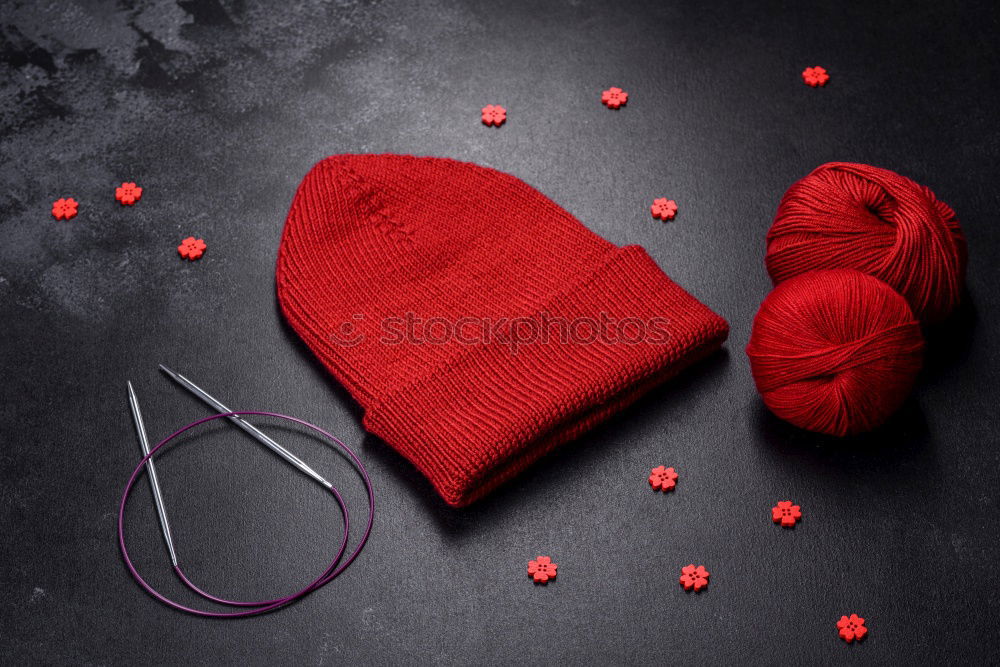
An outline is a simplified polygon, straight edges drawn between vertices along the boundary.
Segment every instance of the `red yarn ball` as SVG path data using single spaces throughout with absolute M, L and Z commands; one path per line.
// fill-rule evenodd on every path
M 922 363 L 924 342 L 919 323 L 904 298 L 882 281 L 854 270 L 841 269 L 809 272 L 781 283 L 766 297 L 755 318 L 747 350 L 755 383 L 766 405 L 777 416 L 807 430 L 841 436 L 869 431 L 884 422 L 906 399 Z
M 775 285 L 812 269 L 853 268 L 878 278 L 891 286 L 906 298 L 917 317 L 924 323 L 936 323 L 947 317 L 958 304 L 964 282 L 967 259 L 967 244 L 954 212 L 948 205 L 938 200 L 930 189 L 891 171 L 861 164 L 834 162 L 822 165 L 790 187 L 783 197 L 767 239 L 766 267 Z

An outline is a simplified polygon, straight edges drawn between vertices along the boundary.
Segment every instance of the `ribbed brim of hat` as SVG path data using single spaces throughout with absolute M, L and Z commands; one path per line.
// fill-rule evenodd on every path
M 456 361 L 426 373 L 367 409 L 364 420 L 366 428 L 392 445 L 422 471 L 449 506 L 467 506 L 561 444 L 567 442 L 635 401 L 645 392 L 721 346 L 728 334 L 728 324 L 667 277 L 641 247 L 630 246 L 613 251 L 605 261 L 559 294 L 553 294 L 537 317 L 541 321 L 592 322 L 602 317 L 617 322 L 627 319 L 662 329 L 662 337 L 651 332 L 642 340 L 581 339 L 536 341 L 516 348 L 500 341 L 469 346 Z

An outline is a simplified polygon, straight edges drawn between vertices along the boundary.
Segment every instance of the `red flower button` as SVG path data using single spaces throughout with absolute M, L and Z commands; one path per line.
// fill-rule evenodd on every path
M 200 258 L 203 254 L 207 246 L 203 239 L 196 239 L 192 236 L 183 240 L 177 249 L 181 257 L 192 261 Z
M 839 636 L 845 641 L 849 643 L 855 640 L 862 640 L 867 634 L 868 630 L 864 625 L 865 619 L 860 617 L 856 614 L 851 614 L 850 617 L 844 616 L 836 623 L 839 630 Z
M 814 67 L 807 67 L 802 73 L 803 80 L 808 85 L 814 87 L 821 86 L 825 86 L 830 77 L 824 67 L 816 66 Z
M 666 468 L 662 465 L 652 469 L 648 481 L 654 490 L 666 492 L 674 489 L 676 485 L 676 481 L 678 476 L 673 467 Z
M 76 216 L 78 212 L 78 204 L 74 198 L 61 198 L 52 203 L 52 214 L 56 220 L 67 220 Z
M 123 182 L 120 186 L 116 188 L 115 195 L 117 200 L 123 205 L 132 205 L 141 198 L 142 192 L 142 188 L 137 186 L 135 182 Z
M 557 578 L 557 564 L 552 562 L 550 557 L 546 556 L 540 556 L 535 560 L 530 560 L 527 569 L 528 575 L 532 577 L 535 583 L 545 584 L 551 579 Z
M 673 220 L 677 212 L 678 208 L 674 200 L 663 198 L 659 198 L 654 200 L 651 206 L 652 217 L 663 220 Z
M 797 505 L 793 505 L 791 501 L 779 501 L 776 506 L 772 508 L 772 518 L 775 523 L 779 523 L 784 527 L 793 527 L 798 519 L 802 518 L 801 508 Z
M 707 586 L 710 574 L 703 566 L 691 564 L 682 568 L 679 581 L 686 591 L 693 589 L 696 593 Z
M 628 99 L 628 93 L 617 87 L 612 87 L 602 92 L 601 102 L 611 109 L 617 109 L 626 104 Z
M 498 127 L 504 123 L 506 119 L 506 112 L 505 108 L 499 105 L 494 105 L 490 104 L 482 109 L 482 122 L 488 126 L 496 126 Z

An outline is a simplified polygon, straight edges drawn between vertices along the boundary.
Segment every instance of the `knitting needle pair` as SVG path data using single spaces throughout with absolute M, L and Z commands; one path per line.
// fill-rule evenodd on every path
M 332 489 L 333 485 L 295 455 L 238 415 L 232 414 L 228 419 L 266 446 L 291 465 L 327 489 Z M 176 567 L 178 562 L 165 506 L 154 463 L 151 457 L 146 464 L 155 505 L 172 564 Z M 221 413 L 231 413 L 230 409 L 181 374 L 175 372 L 161 364 L 159 368 L 172 379 Z M 133 386 L 129 380 L 128 385 L 129 403 L 139 440 L 144 456 L 149 456 L 150 447 L 142 416 Z

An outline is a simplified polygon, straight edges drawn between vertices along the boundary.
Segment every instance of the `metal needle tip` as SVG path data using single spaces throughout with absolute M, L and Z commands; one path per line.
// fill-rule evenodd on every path
M 172 564 L 176 567 L 178 562 L 163 498 L 153 459 L 149 459 L 146 463 L 146 467 L 160 524 Z M 138 437 L 144 456 L 148 456 L 150 452 L 149 443 L 137 397 L 131 382 L 127 380 L 129 403 Z
M 228 419 L 273 451 L 288 463 L 326 488 L 332 488 L 332 484 L 295 455 L 238 415 L 230 415 Z M 231 413 L 230 409 L 181 374 L 175 372 L 163 365 L 159 364 L 160 369 L 183 387 L 200 398 L 206 403 L 221 413 Z

